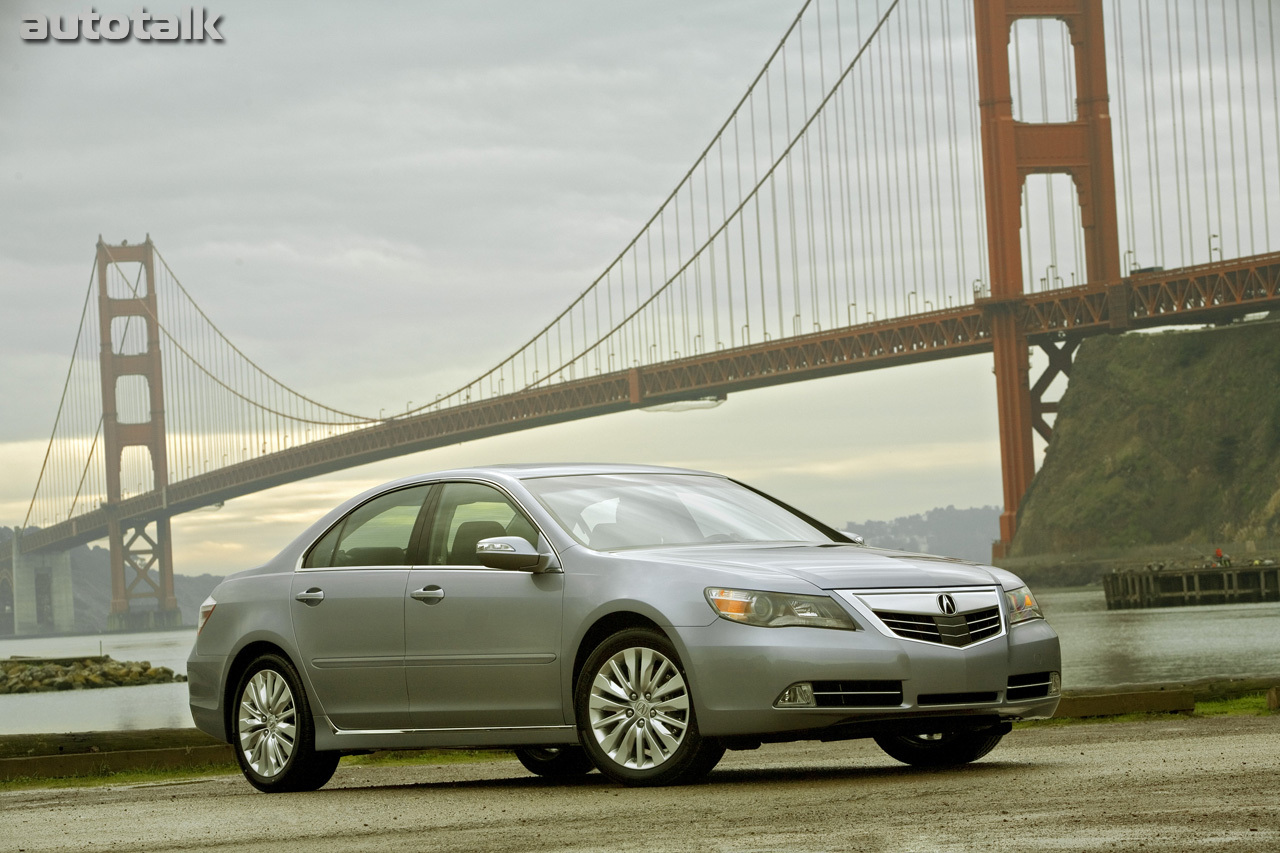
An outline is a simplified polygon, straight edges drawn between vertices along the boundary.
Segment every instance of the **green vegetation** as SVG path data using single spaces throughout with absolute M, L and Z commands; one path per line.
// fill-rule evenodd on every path
M 1265 692 L 1255 692 L 1236 697 L 1195 701 L 1195 712 L 1188 715 L 1194 717 L 1243 716 L 1280 716 L 1280 711 L 1270 710 L 1267 706 Z M 1120 715 L 1078 718 L 1056 717 L 1046 720 L 1027 721 L 1015 723 L 1015 728 L 1053 727 L 1120 722 L 1135 722 L 1167 718 L 1170 713 L 1133 713 Z
M 420 765 L 441 765 L 504 760 L 514 758 L 510 750 L 429 749 L 424 750 L 382 751 L 360 756 L 348 756 L 342 760 L 342 766 L 381 766 Z
M 1247 694 L 1233 699 L 1216 699 L 1196 702 L 1195 716 L 1220 716 L 1229 715 L 1252 716 L 1267 716 L 1278 715 L 1280 712 L 1267 708 L 1266 693 L 1260 692 Z
M 208 765 L 142 770 L 105 771 L 89 775 L 53 778 L 45 777 L 22 777 L 0 781 L 0 791 L 17 790 L 36 788 L 71 788 L 113 786 L 180 784 L 184 782 L 225 775 L 240 772 L 235 763 L 213 763 Z
M 1011 557 L 1167 546 L 1171 555 L 1181 554 L 1186 545 L 1274 540 L 1280 537 L 1280 394 L 1274 378 L 1280 374 L 1280 322 L 1263 321 L 1202 330 L 1089 338 L 1079 348 L 1043 466 L 1024 501 Z
M 160 768 L 149 770 L 105 771 L 79 776 L 61 778 L 29 777 L 0 781 L 0 791 L 24 789 L 178 784 L 225 775 L 240 775 L 239 767 L 233 762 L 220 762 L 176 768 Z M 397 766 L 440 765 L 483 762 L 510 759 L 511 751 L 499 750 L 430 749 L 414 751 L 388 751 L 344 757 L 340 766 Z

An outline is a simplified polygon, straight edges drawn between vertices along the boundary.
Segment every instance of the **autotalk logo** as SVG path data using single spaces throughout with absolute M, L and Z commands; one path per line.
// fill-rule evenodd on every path
M 138 41 L 224 41 L 219 28 L 222 16 L 209 14 L 203 7 L 189 7 L 177 15 L 152 15 L 144 7 L 131 15 L 101 14 L 94 8 L 78 15 L 35 15 L 22 18 L 21 34 L 22 40 L 46 42 L 50 40 L 76 42 L 82 39 L 89 41 L 125 41 L 131 38 Z

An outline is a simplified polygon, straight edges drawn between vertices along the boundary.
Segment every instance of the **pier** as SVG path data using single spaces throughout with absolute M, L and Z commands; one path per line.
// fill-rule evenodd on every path
M 1269 565 L 1215 566 L 1188 568 L 1163 568 L 1152 566 L 1136 569 L 1117 570 L 1102 577 L 1108 610 L 1272 601 L 1280 600 L 1280 567 L 1272 560 L 1268 560 Z

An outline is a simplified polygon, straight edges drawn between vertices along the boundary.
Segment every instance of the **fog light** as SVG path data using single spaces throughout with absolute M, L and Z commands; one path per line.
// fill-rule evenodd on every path
M 775 707 L 781 708 L 790 707 L 816 707 L 812 686 L 809 682 L 803 682 L 794 684 L 785 689 L 775 702 Z
M 1059 672 L 1051 672 L 1048 693 L 1049 696 L 1058 696 L 1061 691 L 1061 676 Z

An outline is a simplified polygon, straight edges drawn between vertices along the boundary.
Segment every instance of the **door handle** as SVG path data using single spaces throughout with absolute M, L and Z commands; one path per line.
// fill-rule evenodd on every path
M 413 591 L 409 594 L 411 598 L 429 605 L 433 605 L 438 603 L 445 598 L 445 591 L 437 585 L 430 585 L 422 589 Z
M 324 592 L 318 588 L 313 587 L 303 592 L 297 593 L 294 600 L 300 601 L 312 607 L 316 606 L 322 602 L 324 598 Z

